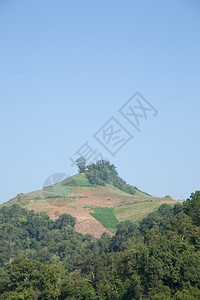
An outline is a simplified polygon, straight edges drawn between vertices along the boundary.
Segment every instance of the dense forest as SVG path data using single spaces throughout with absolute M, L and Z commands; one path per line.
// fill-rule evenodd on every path
M 98 240 L 91 236 L 77 233 L 74 229 L 75 219 L 69 215 L 63 214 L 55 221 L 50 220 L 46 214 L 29 211 L 15 204 L 11 206 L 2 206 L 0 210 L 0 299 L 21 299 L 108 299 L 121 300 L 136 299 L 184 300 L 200 299 L 200 192 L 196 191 L 183 204 L 177 203 L 173 207 L 163 203 L 157 211 L 150 214 L 138 224 L 127 221 L 122 222 L 117 225 L 117 232 L 112 238 L 105 233 Z

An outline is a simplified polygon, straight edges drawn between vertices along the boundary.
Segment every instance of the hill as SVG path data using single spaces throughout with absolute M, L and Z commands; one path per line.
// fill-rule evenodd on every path
M 76 223 L 75 227 L 76 231 L 84 234 L 89 233 L 99 238 L 105 232 L 112 236 L 116 231 L 117 222 L 128 220 L 135 222 L 139 221 L 150 213 L 158 209 L 161 204 L 165 203 L 173 205 L 176 202 L 170 198 L 159 198 L 151 196 L 135 187 L 128 185 L 124 180 L 119 177 L 115 166 L 105 161 L 101 161 L 87 167 L 87 172 L 83 167 L 84 172 L 80 173 L 55 184 L 43 188 L 43 189 L 24 194 L 20 194 L 3 205 L 9 205 L 16 203 L 28 209 L 37 212 L 45 211 L 52 220 L 57 219 L 60 215 L 66 213 L 71 215 L 76 218 Z

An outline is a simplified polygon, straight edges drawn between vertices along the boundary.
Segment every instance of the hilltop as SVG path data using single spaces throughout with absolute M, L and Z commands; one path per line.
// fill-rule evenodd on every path
M 157 210 L 160 205 L 164 203 L 171 204 L 175 204 L 174 200 L 168 197 L 160 198 L 154 197 L 140 190 L 136 187 L 127 184 L 124 180 L 119 177 L 115 166 L 105 161 L 101 161 L 86 167 L 81 160 L 79 167 L 80 173 L 66 179 L 62 181 L 42 189 L 25 194 L 20 194 L 3 205 L 9 205 L 17 203 L 29 210 L 33 210 L 36 212 L 46 212 L 51 219 L 55 220 L 62 214 L 66 213 L 76 218 L 76 223 L 75 227 L 76 231 L 84 234 L 88 233 L 93 235 L 98 238 L 105 232 L 112 236 L 116 232 L 117 224 L 122 221 L 129 220 L 136 222 L 141 220 L 150 213 Z

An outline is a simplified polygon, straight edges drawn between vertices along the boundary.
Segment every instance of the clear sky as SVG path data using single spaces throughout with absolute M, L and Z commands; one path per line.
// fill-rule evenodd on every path
M 75 153 L 86 142 L 117 166 L 120 176 L 129 183 L 155 196 L 164 196 L 168 194 L 177 199 L 187 198 L 194 191 L 200 189 L 199 173 L 200 167 L 199 151 L 200 147 L 199 129 L 200 125 L 200 2 L 196 0 L 170 0 L 166 1 L 158 0 L 119 1 L 69 0 L 52 1 L 0 0 L 0 89 L 1 171 L 1 188 L 0 203 L 6 201 L 18 194 L 40 189 L 49 175 L 62 172 L 71 175 L 77 172 L 76 167 L 71 167 L 70 157 L 77 158 Z M 93 136 L 113 116 L 134 138 L 127 142 L 114 157 Z M 138 90 L 158 112 L 157 116 L 148 115 L 147 120 L 140 118 L 142 124 L 140 133 L 120 114 L 119 109 Z

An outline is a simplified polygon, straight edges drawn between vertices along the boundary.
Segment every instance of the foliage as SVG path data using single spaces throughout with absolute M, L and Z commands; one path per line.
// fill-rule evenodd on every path
M 12 262 L 8 264 L 7 269 L 7 276 L 5 280 L 1 282 L 3 285 L 3 295 L 1 299 L 56 299 L 60 293 L 59 287 L 59 283 L 61 275 L 61 268 L 55 265 L 45 265 L 37 261 L 27 259 L 24 255 L 21 257 L 16 259 Z
M 95 212 L 90 213 L 93 217 L 99 221 L 102 225 L 112 232 L 116 232 L 117 224 L 117 220 L 115 215 L 114 214 L 114 208 L 112 207 L 90 207 L 91 210 Z
M 55 226 L 57 229 L 61 229 L 67 227 L 65 226 L 69 226 L 74 227 L 75 225 L 75 218 L 68 214 L 64 214 L 60 215 L 58 219 L 55 222 Z
M 200 226 L 200 191 L 196 191 L 196 192 L 191 194 L 190 198 L 185 201 L 183 208 L 185 213 L 189 215 L 192 219 L 194 223 L 198 226 Z
M 127 184 L 126 183 L 123 179 L 118 176 L 118 173 L 115 166 L 109 162 L 105 160 L 101 160 L 88 166 L 87 169 L 86 176 L 88 180 L 91 184 L 96 185 L 104 186 L 107 184 L 112 184 L 117 188 L 129 194 L 134 195 L 135 193 L 135 189 L 131 185 Z
M 135 237 L 139 236 L 139 231 L 137 225 L 133 224 L 131 221 L 127 220 L 127 221 L 120 222 L 117 226 L 117 231 L 115 235 L 112 239 L 110 243 L 110 250 L 116 252 L 122 251 L 123 250 L 127 247 L 126 243 L 129 238 L 132 238 L 132 242 L 133 242 L 133 238 L 137 238 Z
M 81 157 L 77 159 L 76 162 L 78 167 L 79 173 L 81 173 L 85 171 L 86 165 L 86 159 L 83 157 Z
M 32 259 L 36 259 L 41 262 L 46 263 L 53 263 L 57 262 L 68 270 L 74 270 L 74 261 L 80 254 L 83 251 L 85 242 L 85 237 L 74 230 L 75 220 L 71 215 L 66 214 L 60 215 L 58 219 L 55 222 L 49 219 L 47 215 L 43 213 L 35 213 L 32 211 L 28 211 L 16 204 L 9 207 L 3 206 L 0 210 L 0 267 L 5 268 L 7 262 L 16 258 L 23 254 Z M 86 244 L 91 240 L 86 241 Z
M 83 236 L 74 231 L 74 219 L 65 214 L 57 220 L 52 222 L 45 214 L 36 214 L 32 211 L 28 211 L 15 204 L 9 207 L 1 207 L 0 212 L 0 248 L 1 252 L 0 259 L 0 299 L 50 299 L 61 300 L 70 299 L 129 300 L 133 299 L 172 300 L 186 299 L 191 300 L 200 299 L 200 229 L 199 224 L 200 194 L 197 190 L 183 205 L 177 203 L 173 208 L 165 204 L 159 207 L 158 211 L 150 214 L 137 225 L 129 221 L 118 223 L 116 234 L 111 238 L 105 233 L 97 240 L 88 235 Z M 96 214 L 100 213 L 102 208 L 96 208 Z M 111 210 L 107 210 L 108 215 L 111 219 Z

